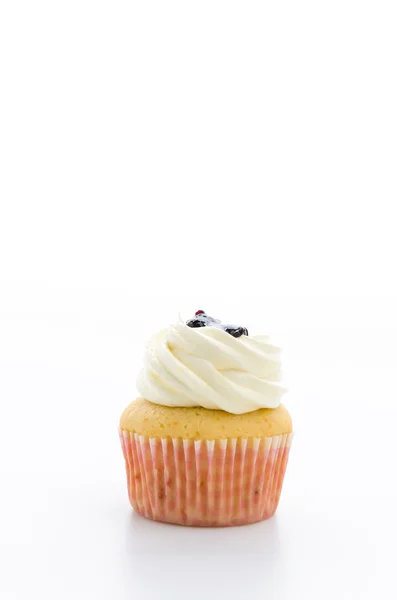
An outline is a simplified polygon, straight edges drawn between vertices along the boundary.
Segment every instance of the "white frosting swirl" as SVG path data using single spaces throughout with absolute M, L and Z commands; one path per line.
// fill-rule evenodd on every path
M 280 398 L 286 390 L 280 384 L 280 349 L 270 343 L 266 336 L 254 337 L 245 335 L 235 338 L 221 329 L 211 327 L 191 328 L 181 322 L 153 336 L 146 349 L 144 367 L 138 378 L 137 387 L 142 397 L 154 403 L 167 406 L 188 407 L 200 406 L 209 409 L 219 409 L 235 414 L 247 413 L 262 408 L 276 408 L 280 403 Z

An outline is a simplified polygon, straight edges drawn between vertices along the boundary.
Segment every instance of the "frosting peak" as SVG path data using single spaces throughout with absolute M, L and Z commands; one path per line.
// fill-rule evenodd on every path
M 276 408 L 285 390 L 279 383 L 281 375 L 280 368 L 280 348 L 270 343 L 267 336 L 251 336 L 243 335 L 237 338 L 220 328 L 209 326 L 193 328 L 181 323 L 177 323 L 153 336 L 148 345 L 145 354 L 144 367 L 138 378 L 137 387 L 142 397 L 154 403 L 167 406 L 188 407 L 200 406 L 209 409 L 218 409 L 237 414 L 247 413 L 262 408 Z

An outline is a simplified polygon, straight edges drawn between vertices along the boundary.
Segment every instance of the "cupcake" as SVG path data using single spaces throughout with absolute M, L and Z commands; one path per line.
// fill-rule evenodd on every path
M 120 437 L 125 460 L 129 498 L 132 506 L 140 514 L 153 520 L 191 526 L 232 526 L 257 522 L 272 517 L 278 505 L 292 439 L 292 422 L 288 411 L 280 402 L 285 390 L 280 383 L 280 349 L 263 336 L 250 336 L 244 327 L 226 325 L 198 310 L 193 319 L 173 325 L 154 336 L 150 341 L 146 351 L 144 367 L 139 376 L 137 385 L 140 396 L 125 409 L 120 420 Z

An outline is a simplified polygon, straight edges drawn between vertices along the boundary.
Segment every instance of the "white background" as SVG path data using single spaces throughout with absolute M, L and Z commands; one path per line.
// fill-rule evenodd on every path
M 397 158 L 396 9 L 393 1 L 209 2 L 36 1 L 2 0 L 0 10 L 0 593 L 6 600 L 33 598 L 170 600 L 208 598 L 296 600 L 394 598 L 397 593 L 395 577 L 396 501 L 395 436 L 397 412 L 396 162 Z M 252 333 L 271 333 L 283 346 L 285 379 L 290 391 L 285 401 L 293 416 L 296 433 L 279 509 L 273 520 L 249 527 L 214 530 L 180 528 L 146 521 L 133 513 L 128 503 L 117 425 L 122 408 L 135 397 L 135 381 L 148 335 L 182 315 L 187 318 L 199 307 L 220 318 L 245 324 Z

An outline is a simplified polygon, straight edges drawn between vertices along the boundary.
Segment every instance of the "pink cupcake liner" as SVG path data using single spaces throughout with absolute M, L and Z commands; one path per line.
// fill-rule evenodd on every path
M 138 513 L 152 520 L 191 526 L 233 526 L 257 522 L 272 517 L 277 507 L 280 496 L 293 433 L 264 438 L 235 438 L 211 441 L 184 440 L 180 438 L 152 438 L 120 430 L 120 436 L 126 467 L 129 498 L 132 506 Z

